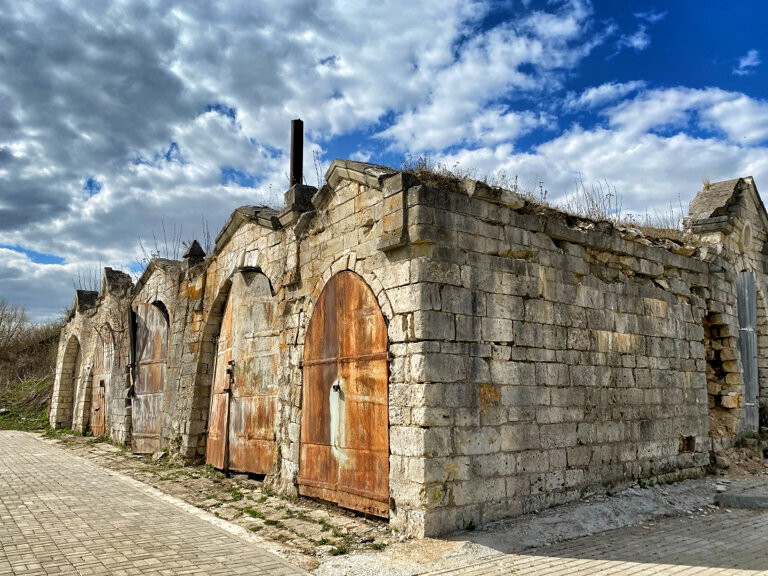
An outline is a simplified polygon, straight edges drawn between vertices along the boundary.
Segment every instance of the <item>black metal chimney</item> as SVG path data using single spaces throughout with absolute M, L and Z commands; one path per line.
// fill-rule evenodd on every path
M 300 119 L 291 120 L 290 168 L 290 186 L 299 185 L 303 184 L 303 121 Z

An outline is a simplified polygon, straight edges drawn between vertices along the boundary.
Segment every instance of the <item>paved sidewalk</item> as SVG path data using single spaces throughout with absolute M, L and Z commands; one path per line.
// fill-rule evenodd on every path
M 0 431 L 0 575 L 41 575 L 56 574 L 103 575 L 251 574 L 258 575 L 294 575 L 307 573 L 253 544 L 240 539 L 173 505 L 149 495 L 117 477 L 27 433 Z
M 768 511 L 736 510 L 729 512 L 723 511 L 709 516 L 693 518 L 684 517 L 663 519 L 651 526 L 641 526 L 616 530 L 515 554 L 501 554 L 467 566 L 431 573 L 435 575 L 477 576 L 574 575 L 660 575 L 693 576 L 768 575 Z

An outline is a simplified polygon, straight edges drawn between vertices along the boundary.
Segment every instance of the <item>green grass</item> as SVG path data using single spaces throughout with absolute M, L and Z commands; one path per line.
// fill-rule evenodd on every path
M 48 438 L 61 438 L 65 436 L 73 436 L 78 433 L 69 428 L 54 429 L 50 427 L 46 427 L 43 432 L 43 435 Z
M 86 443 L 91 445 L 101 443 L 112 443 L 110 438 L 108 434 L 102 434 L 102 435 L 90 437 L 86 442 Z
M 241 509 L 242 512 L 252 517 L 264 520 L 266 516 L 260 511 L 248 506 Z
M 233 487 L 229 489 L 232 499 L 232 501 L 239 501 L 243 499 L 244 498 L 244 494 L 236 488 L 234 487 Z
M 330 550 L 329 553 L 331 556 L 335 556 L 347 554 L 351 548 L 351 538 L 348 536 L 344 536 L 341 541 L 337 543 L 335 547 Z

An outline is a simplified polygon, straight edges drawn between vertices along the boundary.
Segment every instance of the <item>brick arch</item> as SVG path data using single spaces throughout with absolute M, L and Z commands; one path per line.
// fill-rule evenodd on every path
M 57 429 L 64 428 L 71 428 L 73 423 L 75 395 L 82 370 L 82 351 L 79 338 L 73 334 L 68 339 L 58 376 L 58 388 L 55 400 L 55 407 L 52 411 L 50 420 L 53 427 Z

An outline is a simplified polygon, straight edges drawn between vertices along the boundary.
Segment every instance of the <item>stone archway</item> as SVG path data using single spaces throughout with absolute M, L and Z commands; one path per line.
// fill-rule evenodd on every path
M 132 421 L 132 453 L 148 453 L 160 451 L 162 444 L 162 430 L 163 400 L 166 377 L 170 323 L 167 309 L 161 301 L 150 303 L 141 303 L 136 306 L 136 355 L 137 375 L 134 386 L 131 415 Z
M 274 422 L 277 410 L 279 337 L 277 304 L 270 281 L 259 269 L 246 268 L 234 273 L 220 322 L 213 365 L 209 422 L 206 450 L 206 462 L 220 469 L 257 474 L 266 474 L 271 470 L 276 450 Z
M 73 335 L 69 339 L 64 353 L 59 376 L 59 386 L 55 409 L 51 416 L 51 424 L 56 429 L 71 428 L 73 423 L 75 393 L 79 389 L 82 367 L 82 353 L 80 343 L 77 337 Z
M 388 339 L 386 322 L 373 291 L 360 276 L 350 271 L 341 271 L 330 278 L 322 291 L 314 308 L 306 333 L 303 364 L 303 391 L 300 446 L 299 494 L 335 502 L 341 506 L 378 516 L 389 517 Z
M 91 380 L 89 388 L 91 397 L 90 404 L 89 426 L 94 436 L 98 436 L 106 433 L 106 391 L 109 386 L 114 350 L 114 340 L 110 326 L 105 324 L 98 331 Z

